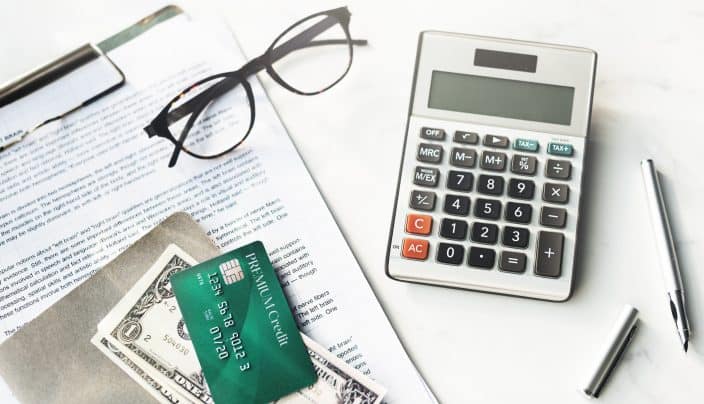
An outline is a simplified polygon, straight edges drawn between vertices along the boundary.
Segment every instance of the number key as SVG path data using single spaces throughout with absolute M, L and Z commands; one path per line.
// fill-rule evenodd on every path
M 532 209 L 531 205 L 521 203 L 511 202 L 507 202 L 505 217 L 507 221 L 523 223 L 530 223 L 532 214 Z
M 474 177 L 472 173 L 468 172 L 451 170 L 448 174 L 447 185 L 449 189 L 460 191 L 471 191 L 473 184 Z
M 470 203 L 470 198 L 465 196 L 448 194 L 445 198 L 444 208 L 444 212 L 452 215 L 465 216 L 469 215 Z
M 530 234 L 529 230 L 524 228 L 507 226 L 503 229 L 502 243 L 509 247 L 526 248 L 528 245 Z
M 476 242 L 484 243 L 489 244 L 495 244 L 497 240 L 498 234 L 498 226 L 494 224 L 478 222 L 475 222 L 472 227 L 472 234 L 471 239 Z
M 437 257 L 437 261 L 441 263 L 449 264 L 458 265 L 463 262 L 464 254 L 464 247 L 460 245 L 447 243 L 439 243 L 438 246 Z
M 501 209 L 501 202 L 497 200 L 485 199 L 480 199 L 476 200 L 474 212 L 475 216 L 483 218 L 492 219 L 497 219 L 500 217 Z
M 449 219 L 443 219 L 441 223 L 440 235 L 445 238 L 461 240 L 465 239 L 467 234 L 468 226 L 467 222 L 459 220 Z
M 498 176 L 486 175 L 480 175 L 478 181 L 478 191 L 481 193 L 493 195 L 502 195 L 504 186 L 504 181 L 503 177 Z
M 510 179 L 508 187 L 508 195 L 511 197 L 521 199 L 525 199 L 529 200 L 533 198 L 534 194 L 535 184 L 532 180 L 514 179 Z

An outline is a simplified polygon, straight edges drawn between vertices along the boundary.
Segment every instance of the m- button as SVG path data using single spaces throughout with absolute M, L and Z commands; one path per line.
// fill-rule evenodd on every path
M 425 235 L 429 235 L 431 231 L 432 225 L 432 217 L 428 215 L 412 214 L 408 214 L 406 221 L 406 232 L 413 234 Z
M 403 240 L 402 251 L 402 257 L 420 260 L 425 260 L 428 255 L 429 243 L 427 240 L 413 239 L 407 238 Z

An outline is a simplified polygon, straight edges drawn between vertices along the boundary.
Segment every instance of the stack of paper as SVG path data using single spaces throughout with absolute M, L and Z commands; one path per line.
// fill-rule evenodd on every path
M 148 139 L 142 129 L 168 100 L 187 85 L 207 75 L 237 68 L 245 62 L 228 31 L 217 25 L 190 21 L 187 16 L 176 16 L 108 54 L 124 71 L 128 84 L 110 96 L 66 118 L 60 124 L 44 128 L 13 148 L 0 154 L 0 221 L 3 227 L 0 236 L 0 339 L 6 338 L 82 282 L 169 214 L 181 210 L 191 213 L 221 250 L 263 239 L 301 330 L 337 357 L 389 389 L 385 400 L 391 403 L 430 402 L 434 400 L 401 345 L 257 79 L 251 78 L 256 100 L 257 116 L 254 131 L 239 150 L 217 160 L 200 161 L 183 156 L 174 170 L 165 167 L 173 145 L 162 139 Z M 14 134 L 16 124 L 4 117 L 2 130 Z M 74 341 L 94 349 L 88 341 Z M 23 364 L 2 367 L 3 376 L 11 367 Z

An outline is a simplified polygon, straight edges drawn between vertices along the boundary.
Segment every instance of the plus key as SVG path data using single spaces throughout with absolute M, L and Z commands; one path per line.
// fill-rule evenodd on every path
M 564 241 L 564 237 L 562 233 L 543 231 L 539 231 L 538 243 L 536 251 L 536 256 L 535 273 L 540 276 L 553 277 L 559 277 L 561 273 L 562 253 Z

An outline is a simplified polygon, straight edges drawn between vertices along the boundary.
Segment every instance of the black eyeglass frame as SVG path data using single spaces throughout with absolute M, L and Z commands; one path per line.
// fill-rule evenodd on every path
M 169 168 L 174 166 L 181 151 L 193 157 L 201 159 L 215 159 L 232 151 L 241 145 L 250 134 L 254 124 L 256 114 L 253 90 L 247 78 L 264 70 L 269 74 L 274 81 L 293 93 L 307 96 L 316 95 L 326 91 L 341 81 L 350 70 L 353 59 L 353 45 L 367 45 L 367 40 L 352 40 L 349 28 L 351 14 L 346 6 L 310 15 L 294 23 L 277 37 L 263 54 L 251 60 L 237 70 L 213 75 L 200 80 L 185 89 L 172 99 L 144 129 L 150 138 L 155 136 L 164 138 L 172 142 L 175 147 L 169 162 Z M 238 86 L 242 85 L 247 97 L 250 109 L 250 122 L 247 130 L 243 137 L 229 149 L 213 155 L 201 155 L 185 148 L 183 144 L 197 118 L 208 105 L 220 96 Z M 305 47 L 325 45 L 340 45 L 347 44 L 349 51 L 349 60 L 345 70 L 335 81 L 322 89 L 312 92 L 300 91 L 283 80 L 273 67 L 274 63 L 294 51 Z M 220 78 L 222 80 L 173 110 L 172 106 L 189 92 L 202 84 Z M 338 40 L 314 40 L 315 37 L 339 23 L 342 28 L 346 38 Z M 280 40 L 303 23 L 325 15 L 325 18 L 283 43 L 279 44 Z M 178 138 L 171 133 L 169 125 L 190 114 Z

